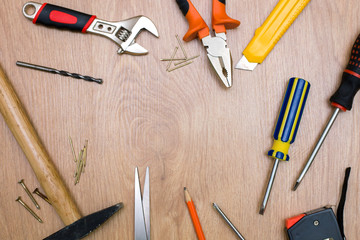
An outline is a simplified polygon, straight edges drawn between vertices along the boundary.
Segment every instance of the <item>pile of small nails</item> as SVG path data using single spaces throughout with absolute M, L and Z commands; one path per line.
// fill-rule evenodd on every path
M 41 223 L 43 223 L 42 219 L 22 200 L 20 196 L 15 200 L 18 202 L 27 210 L 31 213 L 31 215 Z M 21 179 L 18 183 L 21 185 L 36 207 L 38 209 L 40 209 L 40 206 L 32 195 L 27 187 L 24 182 L 24 179 Z M 39 188 L 36 188 L 33 192 L 33 194 L 36 194 L 51 205 L 51 204 L 48 198 L 37 189 Z
M 76 164 L 76 170 L 74 175 L 75 181 L 75 186 L 80 180 L 81 174 L 85 172 L 86 163 L 87 157 L 87 150 L 88 140 L 85 140 L 85 144 L 83 148 L 81 149 L 79 153 L 79 157 L 77 158 L 74 150 L 73 143 L 71 137 L 69 137 L 69 140 L 73 156 L 74 160 L 74 161 Z
M 179 40 L 179 36 L 176 34 L 175 36 L 182 51 L 184 57 L 182 58 L 175 58 L 175 56 L 179 47 L 177 46 L 176 46 L 170 59 L 169 58 L 159 59 L 162 61 L 169 61 L 169 62 L 166 69 L 169 73 L 170 72 L 188 65 L 194 62 L 193 60 L 200 56 L 198 55 L 192 57 L 188 57 L 188 56 L 180 39 Z M 173 62 L 174 67 L 172 69 L 171 66 Z M 175 61 L 179 61 L 177 62 L 175 64 Z

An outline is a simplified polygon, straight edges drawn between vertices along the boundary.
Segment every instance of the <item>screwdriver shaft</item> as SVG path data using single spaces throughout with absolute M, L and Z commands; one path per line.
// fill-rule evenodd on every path
M 245 239 L 237 229 L 228 218 L 225 214 L 216 203 L 213 203 L 213 206 L 214 208 L 222 217 L 235 233 L 239 238 L 239 239 L 244 240 L 245 240 Z
M 82 79 L 86 81 L 95 82 L 99 84 L 103 84 L 103 80 L 98 78 L 94 78 L 89 76 L 82 75 L 77 73 L 71 73 L 63 70 L 59 70 L 52 68 L 47 67 L 33 64 L 19 61 L 17 61 L 16 64 L 18 66 L 25 67 L 33 69 L 47 72 L 57 74 L 64 76 L 70 77 L 78 79 Z
M 259 214 L 263 215 L 265 211 L 266 206 L 269 198 L 274 181 L 276 175 L 280 160 L 279 159 L 275 159 L 275 160 L 271 174 L 269 180 L 267 187 L 262 204 L 260 209 Z
M 295 184 L 293 188 L 293 191 L 295 191 L 298 187 L 312 164 L 315 158 L 325 139 L 330 130 L 338 115 L 340 110 L 339 108 L 336 108 L 333 114 L 330 119 L 317 143 L 306 164 L 300 175 Z

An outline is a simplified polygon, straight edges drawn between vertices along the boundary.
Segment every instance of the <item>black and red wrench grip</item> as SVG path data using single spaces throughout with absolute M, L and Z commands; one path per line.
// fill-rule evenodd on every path
M 90 15 L 66 8 L 54 5 L 47 3 L 43 3 L 37 12 L 33 20 L 33 24 L 42 24 L 48 26 L 76 31 L 85 33 L 88 28 L 93 21 L 97 17 L 94 15 Z

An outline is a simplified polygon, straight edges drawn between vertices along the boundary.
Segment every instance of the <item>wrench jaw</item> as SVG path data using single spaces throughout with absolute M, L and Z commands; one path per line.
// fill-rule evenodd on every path
M 119 54 L 126 53 L 134 55 L 143 55 L 149 52 L 143 47 L 135 42 L 135 39 L 140 32 L 144 29 L 148 30 L 149 32 L 158 37 L 158 32 L 153 22 L 148 18 L 144 16 L 138 16 L 118 22 L 111 22 L 103 20 L 96 18 L 94 20 L 86 31 L 87 32 L 99 35 L 106 37 L 110 39 L 120 46 L 118 52 Z
M 118 51 L 119 54 L 126 53 L 134 55 L 143 55 L 149 52 L 143 47 L 135 42 L 135 39 L 140 32 L 144 29 L 148 31 L 155 36 L 159 38 L 159 35 L 155 25 L 150 19 L 144 16 L 138 16 L 133 18 L 132 18 L 119 22 L 123 29 L 123 32 L 119 31 L 119 38 L 124 37 L 122 41 L 124 41 L 120 44 L 120 48 Z

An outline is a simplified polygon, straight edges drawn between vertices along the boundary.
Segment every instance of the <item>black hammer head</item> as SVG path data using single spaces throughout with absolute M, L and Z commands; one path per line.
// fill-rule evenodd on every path
M 97 228 L 123 207 L 123 203 L 120 203 L 86 216 L 71 224 L 58 231 L 42 240 L 76 240 L 81 239 L 85 237 Z

